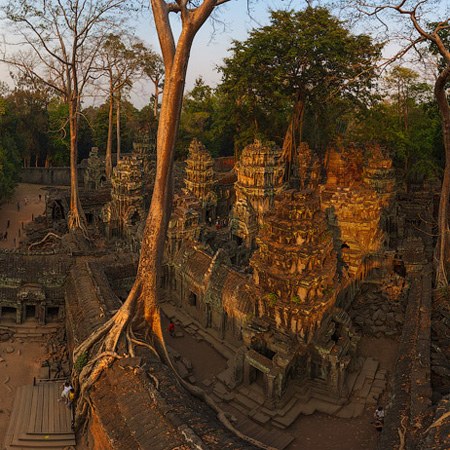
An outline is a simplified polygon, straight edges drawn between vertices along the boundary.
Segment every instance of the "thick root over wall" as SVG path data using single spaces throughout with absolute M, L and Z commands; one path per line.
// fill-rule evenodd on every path
M 140 285 L 136 283 L 127 299 L 117 313 L 75 349 L 73 357 L 74 365 L 73 381 L 78 380 L 78 388 L 79 392 L 76 411 L 75 426 L 79 427 L 88 417 L 91 406 L 89 392 L 101 375 L 116 359 L 135 356 L 134 349 L 136 345 L 143 346 L 152 351 L 159 360 L 163 359 L 170 366 L 178 381 L 186 390 L 209 405 L 217 414 L 217 418 L 226 428 L 246 442 L 257 447 L 268 450 L 277 450 L 245 435 L 235 428 L 226 415 L 207 393 L 200 388 L 192 385 L 181 378 L 172 363 L 163 337 L 160 320 L 159 308 L 155 307 L 151 325 L 146 323 L 146 329 L 151 331 L 153 341 L 157 340 L 158 348 L 162 349 L 163 354 L 161 359 L 155 347 L 147 342 L 137 339 L 133 330 L 133 326 L 141 330 L 141 326 L 135 324 L 134 320 L 136 316 L 135 312 L 139 305 Z M 83 355 L 89 355 L 89 360 L 79 373 L 77 373 L 77 361 L 83 358 Z M 158 380 L 153 379 L 155 389 L 158 389 Z
M 129 356 L 135 356 L 134 345 L 140 345 L 149 349 L 159 358 L 158 354 L 153 346 L 136 338 L 132 327 L 139 296 L 140 286 L 138 285 L 133 288 L 125 302 L 115 315 L 106 322 L 75 349 L 73 357 L 74 367 L 73 380 L 78 383 L 78 396 L 75 420 L 76 426 L 80 425 L 86 418 L 89 411 L 90 403 L 89 392 L 91 388 L 99 378 L 104 370 L 108 368 L 116 359 Z M 83 359 L 88 354 L 88 361 L 82 368 L 78 367 L 78 362 Z

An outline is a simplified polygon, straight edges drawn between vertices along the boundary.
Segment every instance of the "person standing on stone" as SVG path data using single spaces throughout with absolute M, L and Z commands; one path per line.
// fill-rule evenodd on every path
M 63 388 L 63 390 L 61 394 L 61 399 L 58 401 L 64 401 L 66 405 L 69 405 L 69 394 L 72 388 L 73 391 L 73 388 L 69 382 L 65 382 Z
M 171 337 L 174 337 L 175 331 L 175 325 L 172 320 L 171 320 L 168 327 L 168 330 Z
M 378 406 L 374 413 L 374 424 L 377 431 L 380 432 L 382 431 L 384 423 L 385 412 L 383 407 L 382 406 Z
M 8 218 L 7 223 L 7 227 L 5 228 L 9 228 L 10 224 L 10 220 Z
M 20 203 L 18 200 L 17 205 L 17 211 L 20 211 Z

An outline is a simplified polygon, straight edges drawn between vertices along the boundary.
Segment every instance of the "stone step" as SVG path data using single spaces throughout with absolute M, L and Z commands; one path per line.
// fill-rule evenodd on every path
M 280 428 L 287 428 L 301 415 L 299 414 L 309 415 L 313 414 L 315 411 L 314 405 L 309 402 L 305 404 L 297 402 L 294 407 L 283 416 L 279 416 L 275 417 L 272 421 L 273 424 Z
M 348 390 L 349 394 L 350 393 L 353 391 L 357 377 L 358 377 L 358 372 L 352 372 L 347 376 L 346 383 Z
M 254 401 L 250 398 L 246 396 L 241 393 L 237 393 L 234 397 L 234 404 L 239 404 L 244 407 L 245 407 L 248 412 L 260 406 L 257 402 Z
M 340 418 L 350 419 L 352 418 L 359 417 L 364 411 L 365 407 L 365 403 L 363 402 L 358 402 L 354 401 L 349 404 L 342 407 L 339 411 L 335 413 L 336 416 Z
M 283 450 L 294 440 L 293 436 L 287 433 L 281 431 L 273 430 L 268 431 L 248 418 L 243 420 L 239 422 L 238 428 L 242 433 L 259 441 L 274 449 Z

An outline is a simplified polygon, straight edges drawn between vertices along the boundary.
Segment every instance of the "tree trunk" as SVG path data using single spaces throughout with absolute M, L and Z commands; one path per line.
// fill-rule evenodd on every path
M 450 77 L 450 64 L 440 74 L 435 84 L 434 92 L 442 119 L 443 135 L 445 154 L 445 166 L 443 179 L 441 189 L 438 217 L 438 236 L 435 253 L 436 259 L 436 283 L 437 287 L 448 286 L 448 281 L 446 268 L 447 260 L 446 250 L 448 245 L 449 232 L 448 221 L 448 210 L 450 186 L 450 110 L 446 94 L 446 85 Z
M 158 286 L 168 222 L 171 213 L 173 193 L 173 176 L 172 172 L 174 156 L 174 150 L 179 123 L 188 59 L 193 37 L 181 36 L 179 41 L 170 72 L 166 72 L 166 80 L 164 85 L 157 137 L 157 160 L 156 175 L 150 210 L 145 226 L 137 277 L 142 283 L 142 289 L 140 298 L 145 320 L 159 338 L 162 339 L 159 317 L 159 309 L 157 300 Z
M 116 127 L 117 149 L 117 153 L 116 164 L 118 163 L 120 159 L 121 149 L 121 140 L 120 121 L 121 99 L 121 95 L 120 91 L 117 92 L 116 105 Z
M 159 79 L 156 79 L 155 84 L 154 82 L 155 88 L 155 94 L 153 111 L 155 120 L 157 119 L 158 112 L 159 94 Z
M 286 182 L 291 178 L 292 165 L 295 157 L 296 149 L 301 142 L 296 142 L 296 136 L 299 134 L 303 127 L 303 123 L 305 99 L 303 93 L 298 93 L 297 98 L 289 125 L 287 129 L 283 143 L 282 152 L 282 157 L 286 162 L 287 171 Z
M 68 225 L 69 231 L 74 231 L 78 229 L 84 230 L 85 220 L 79 197 L 77 165 L 77 150 L 78 128 L 78 96 L 73 93 L 69 101 L 69 118 L 70 140 L 70 172 L 71 186 L 70 207 Z
M 105 158 L 106 160 L 105 169 L 107 178 L 110 179 L 112 172 L 112 143 L 113 121 L 113 115 L 114 99 L 112 90 L 112 86 L 110 83 L 109 113 L 108 116 L 108 130 L 106 150 L 106 154 Z

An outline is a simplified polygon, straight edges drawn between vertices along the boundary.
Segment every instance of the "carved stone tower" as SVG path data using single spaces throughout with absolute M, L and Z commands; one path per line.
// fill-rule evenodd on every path
M 217 196 L 214 189 L 216 182 L 214 170 L 214 163 L 213 159 L 202 143 L 195 139 L 190 144 L 188 157 L 186 163 L 185 191 L 194 196 L 201 202 L 201 220 L 206 221 L 210 219 L 215 221 L 217 201 Z
M 244 243 L 248 248 L 254 248 L 256 235 L 259 227 L 262 223 L 264 213 L 272 207 L 275 195 L 286 188 L 284 181 L 284 163 L 280 160 L 281 150 L 270 143 L 263 144 L 256 139 L 253 144 L 247 146 L 243 151 L 239 161 L 236 165 L 237 181 L 235 185 L 236 197 L 236 202 L 231 214 L 231 222 L 232 234 Z
M 98 147 L 92 147 L 87 161 L 87 165 L 84 177 L 84 185 L 86 189 L 96 190 L 105 185 L 107 181 L 105 170 L 105 161 L 101 159 L 98 155 Z
M 144 192 L 143 162 L 141 157 L 134 153 L 132 155 L 123 157 L 114 169 L 111 179 L 112 187 L 111 198 L 111 202 L 106 205 L 102 212 L 103 220 L 106 224 L 107 230 L 107 234 L 110 238 L 115 235 L 128 238 L 131 240 L 139 239 L 137 235 L 139 227 L 146 217 L 145 211 Z
M 276 196 L 273 211 L 265 215 L 263 225 L 257 237 L 258 249 L 250 260 L 254 270 L 253 279 L 264 295 L 259 304 L 259 311 L 275 320 L 276 326 L 302 336 L 306 340 L 310 339 L 316 326 L 320 323 L 324 314 L 334 306 L 337 287 L 337 278 L 336 274 L 337 258 L 333 246 L 332 236 L 328 229 L 325 214 L 321 211 L 320 200 L 316 192 L 309 190 L 298 191 L 290 190 Z

